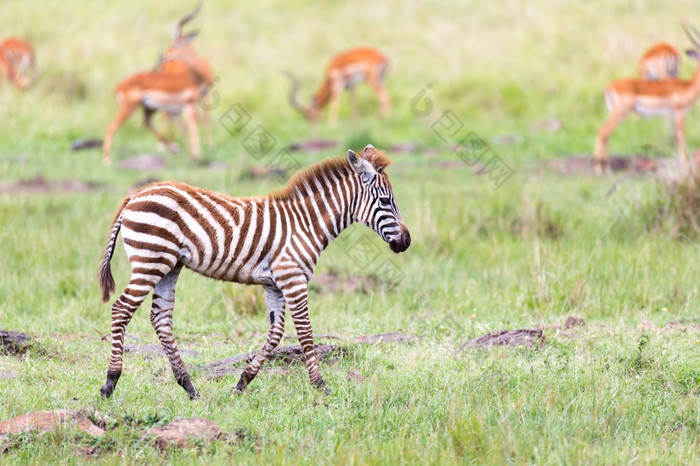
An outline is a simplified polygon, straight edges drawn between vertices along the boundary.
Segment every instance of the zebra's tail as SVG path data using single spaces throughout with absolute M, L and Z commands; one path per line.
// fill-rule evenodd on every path
M 107 302 L 110 298 L 110 294 L 115 291 L 115 282 L 111 270 L 110 262 L 114 251 L 116 240 L 120 230 L 122 221 L 122 213 L 125 206 L 130 199 L 130 197 L 126 197 L 122 202 L 114 218 L 107 246 L 104 252 L 102 262 L 98 272 L 103 302 Z

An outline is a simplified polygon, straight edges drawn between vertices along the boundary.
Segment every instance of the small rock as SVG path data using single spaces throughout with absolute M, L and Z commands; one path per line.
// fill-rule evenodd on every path
M 5 352 L 13 354 L 24 354 L 33 342 L 32 338 L 27 334 L 20 332 L 0 330 L 0 352 Z
M 494 346 L 527 347 L 533 347 L 537 341 L 540 347 L 544 344 L 545 338 L 542 329 L 519 329 L 517 330 L 504 330 L 492 332 L 477 338 L 468 340 L 459 348 L 462 350 L 468 347 L 490 347 Z
M 348 381 L 355 382 L 361 382 L 365 380 L 365 378 L 358 372 L 351 369 L 352 370 L 349 370 L 346 377 Z
M 206 372 L 209 377 L 219 378 L 229 375 L 239 374 L 242 370 L 242 366 L 248 365 L 259 352 L 251 352 L 224 359 L 201 367 Z M 287 363 L 294 361 L 304 361 L 304 354 L 300 345 L 291 345 L 293 346 L 278 347 L 271 353 L 267 360 L 268 361 L 277 359 Z M 331 345 L 317 344 L 315 347 L 316 356 L 320 360 L 332 355 L 343 354 L 346 350 L 336 345 Z M 263 366 L 262 370 L 267 369 Z
M 419 337 L 402 333 L 396 332 L 391 332 L 387 333 L 382 333 L 374 335 L 359 336 L 355 338 L 356 341 L 362 343 L 374 344 L 378 343 L 393 342 L 399 343 L 413 341 L 419 339 Z
M 572 316 L 569 316 L 566 320 L 564 326 L 565 328 L 569 329 L 578 326 L 584 326 L 586 325 L 584 319 Z
M 71 151 L 77 151 L 96 148 L 101 148 L 103 144 L 103 139 L 96 139 L 75 139 L 71 145 Z
M 93 423 L 83 414 L 78 411 L 59 409 L 51 411 L 43 411 L 21 415 L 0 423 L 0 435 L 17 434 L 25 432 L 36 431 L 42 433 L 60 429 L 70 428 L 84 432 L 92 436 L 99 436 L 104 435 L 105 431 Z
M 169 447 L 186 447 L 191 445 L 193 441 L 202 440 L 208 443 L 221 437 L 222 433 L 218 425 L 214 422 L 205 418 L 194 418 L 190 419 L 181 419 L 165 425 L 152 428 L 149 434 L 154 437 L 157 445 L 161 448 L 165 449 Z

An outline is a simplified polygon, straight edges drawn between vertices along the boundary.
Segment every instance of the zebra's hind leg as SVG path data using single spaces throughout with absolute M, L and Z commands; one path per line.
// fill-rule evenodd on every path
M 153 285 L 142 278 L 135 278 L 132 276 L 131 280 L 120 296 L 115 302 L 112 307 L 112 320 L 111 324 L 112 342 L 110 361 L 107 373 L 107 377 L 105 385 L 100 389 L 102 397 L 106 398 L 110 397 L 114 390 L 122 371 L 123 344 L 124 340 L 125 330 L 133 315 L 139 307 L 153 287 Z
M 256 376 L 262 365 L 269 355 L 278 345 L 284 333 L 284 321 L 285 301 L 282 292 L 277 288 L 273 286 L 264 286 L 266 301 L 266 305 L 270 321 L 270 325 L 266 341 L 262 349 L 253 359 L 243 372 L 236 387 L 237 392 L 242 393 L 246 387 Z
M 175 297 L 175 290 L 178 277 L 183 265 L 179 264 L 161 279 L 155 287 L 154 291 L 152 307 L 150 319 L 154 329 L 164 349 L 172 368 L 174 376 L 178 384 L 183 387 L 191 399 L 197 398 L 199 395 L 192 383 L 186 368 L 179 354 L 174 338 L 172 328 L 172 321 Z

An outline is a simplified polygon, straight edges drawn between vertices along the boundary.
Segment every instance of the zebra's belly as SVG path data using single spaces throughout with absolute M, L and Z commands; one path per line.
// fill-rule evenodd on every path
M 249 284 L 272 284 L 272 272 L 268 262 L 256 263 L 250 260 L 246 261 L 244 257 L 240 257 L 227 260 L 221 257 L 215 260 L 210 263 L 206 261 L 195 261 L 190 257 L 184 257 L 180 260 L 185 266 L 198 273 L 207 277 L 230 282 Z

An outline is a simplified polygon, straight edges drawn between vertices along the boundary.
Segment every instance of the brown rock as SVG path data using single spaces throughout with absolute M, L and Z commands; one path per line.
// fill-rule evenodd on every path
M 564 326 L 568 329 L 578 326 L 585 326 L 585 322 L 584 319 L 572 316 L 569 316 L 566 320 Z
M 193 418 L 177 420 L 171 423 L 151 429 L 150 433 L 155 439 L 156 443 L 160 448 L 177 447 L 186 447 L 192 445 L 195 440 L 202 440 L 208 443 L 221 437 L 222 433 L 218 425 L 214 422 L 205 418 Z
M 0 352 L 7 352 L 13 354 L 22 354 L 31 346 L 32 340 L 30 336 L 22 332 L 8 331 L 0 330 Z
M 351 369 L 352 370 L 349 370 L 346 377 L 348 381 L 355 382 L 361 382 L 365 380 L 365 378 L 358 372 Z
M 536 344 L 541 347 L 545 343 L 545 338 L 542 329 L 518 329 L 513 331 L 504 330 L 492 332 L 477 338 L 468 340 L 460 348 L 460 350 L 470 347 L 490 347 L 494 346 L 527 347 L 532 347 Z
M 41 433 L 52 431 L 58 429 L 73 429 L 81 431 L 93 436 L 99 436 L 104 435 L 105 431 L 93 423 L 83 414 L 77 411 L 60 409 L 51 411 L 43 411 L 21 415 L 0 423 L 0 435 L 17 434 L 25 432 L 36 431 Z

